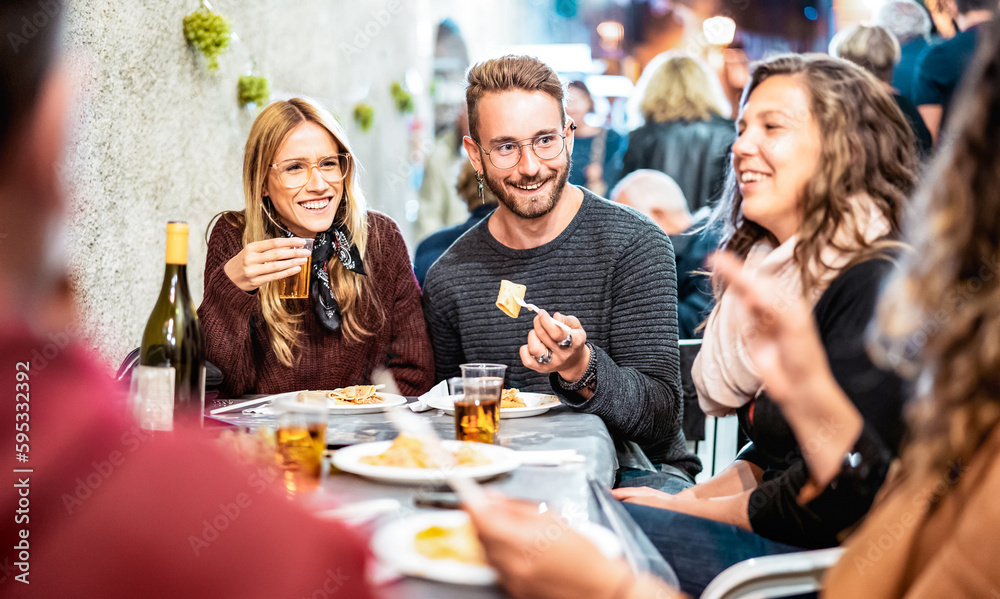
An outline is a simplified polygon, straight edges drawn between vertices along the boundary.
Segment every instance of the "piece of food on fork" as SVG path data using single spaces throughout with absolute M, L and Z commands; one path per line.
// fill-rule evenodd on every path
M 526 291 L 526 286 L 517 284 L 507 280 L 501 280 L 501 285 L 496 304 L 499 309 L 512 318 L 518 318 L 521 307 L 531 310 L 537 314 L 541 311 L 536 305 L 524 302 L 524 298 Z M 553 319 L 556 324 L 569 335 L 571 331 L 569 326 L 557 320 Z
M 512 318 L 517 318 L 520 312 L 521 306 L 517 300 L 523 300 L 526 290 L 526 286 L 517 284 L 507 280 L 502 280 L 498 297 L 496 301 L 496 306 L 506 314 Z

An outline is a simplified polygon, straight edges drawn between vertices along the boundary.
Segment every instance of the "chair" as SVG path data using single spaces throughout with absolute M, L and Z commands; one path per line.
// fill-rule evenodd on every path
M 793 596 L 820 591 L 823 587 L 823 580 L 827 572 L 840 558 L 844 551 L 841 547 L 827 549 L 808 551 L 749 559 L 731 566 L 718 575 L 703 591 L 700 599 L 764 599 Z
M 692 375 L 693 364 L 702 344 L 702 339 L 683 339 L 679 341 L 682 391 L 684 408 L 684 416 L 683 429 L 691 452 L 697 454 L 703 465 L 703 470 L 696 478 L 696 482 L 703 482 L 729 465 L 736 457 L 739 447 L 739 430 L 738 419 L 734 416 L 719 418 L 706 416 L 700 407 Z

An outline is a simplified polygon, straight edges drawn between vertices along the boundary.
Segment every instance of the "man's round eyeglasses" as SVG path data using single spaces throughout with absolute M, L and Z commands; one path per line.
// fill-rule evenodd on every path
M 336 154 L 321 158 L 315 162 L 310 162 L 298 159 L 291 159 L 269 165 L 275 170 L 280 184 L 287 188 L 301 188 L 307 184 L 311 176 L 312 169 L 316 168 L 319 172 L 321 177 L 328 183 L 335 183 L 344 179 L 350 167 L 351 156 L 347 154 Z
M 475 142 L 488 157 L 493 166 L 499 169 L 509 169 L 515 167 L 520 160 L 523 146 L 530 146 L 537 157 L 542 160 L 549 160 L 555 158 L 561 154 L 565 148 L 566 135 L 552 134 L 544 134 L 536 137 L 502 143 L 495 146 L 487 152 L 478 141 Z

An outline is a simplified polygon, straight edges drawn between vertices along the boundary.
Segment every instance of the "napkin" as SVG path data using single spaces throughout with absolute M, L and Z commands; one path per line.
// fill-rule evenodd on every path
M 417 401 L 409 404 L 408 407 L 414 412 L 425 412 L 433 408 L 427 404 L 426 400 L 435 397 L 446 397 L 449 393 L 448 386 L 446 380 L 443 380 L 429 390 L 429 391 L 418 397 Z
M 573 449 L 563 449 L 559 450 L 517 451 L 517 456 L 522 465 L 543 466 L 557 466 L 576 463 L 584 463 L 586 458 Z

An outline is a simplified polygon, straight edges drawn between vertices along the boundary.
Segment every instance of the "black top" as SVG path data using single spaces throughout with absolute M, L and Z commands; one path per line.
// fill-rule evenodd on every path
M 751 495 L 749 503 L 749 519 L 754 532 L 773 540 L 805 548 L 831 547 L 839 544 L 838 533 L 857 523 L 867 512 L 885 475 L 864 492 L 844 492 L 834 502 L 821 498 L 801 506 L 797 500 L 800 490 L 810 477 L 793 432 L 776 403 L 765 393 L 738 410 L 739 421 L 751 442 L 738 457 L 764 469 L 764 479 Z M 870 360 L 864 346 L 865 331 L 874 313 L 882 282 L 894 266 L 888 259 L 873 259 L 856 265 L 841 273 L 821 297 L 813 312 L 834 378 L 863 416 L 866 427 L 894 453 L 898 450 L 904 430 L 902 411 L 909 386 L 894 373 L 878 369 Z
M 714 115 L 708 121 L 691 121 L 683 120 L 658 123 L 647 123 L 630 134 L 623 162 L 621 177 L 640 169 L 659 170 L 674 179 L 684 193 L 692 214 L 704 206 L 714 203 L 722 192 L 731 146 L 737 136 L 733 121 Z

